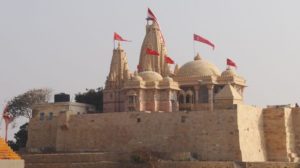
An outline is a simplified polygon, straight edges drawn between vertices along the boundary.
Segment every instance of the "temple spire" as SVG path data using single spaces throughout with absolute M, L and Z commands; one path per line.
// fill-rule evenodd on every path
M 106 83 L 106 88 L 113 88 L 117 89 L 122 87 L 124 82 L 125 81 L 129 79 L 130 73 L 128 67 L 127 57 L 125 52 L 122 48 L 120 42 L 118 42 L 118 46 L 117 48 L 113 50 L 113 54 L 111 62 L 109 75 L 108 75 Z
M 139 61 L 139 64 L 141 71 L 154 71 L 162 75 L 162 76 L 166 76 L 170 75 L 170 69 L 168 64 L 166 63 L 164 57 L 169 54 L 167 54 L 167 50 L 164 41 L 162 33 L 158 24 L 156 21 L 151 21 L 153 22 L 151 24 L 147 24 L 146 27 L 146 33 L 141 49 Z M 158 52 L 160 56 L 152 56 L 147 54 L 146 51 L 147 47 Z

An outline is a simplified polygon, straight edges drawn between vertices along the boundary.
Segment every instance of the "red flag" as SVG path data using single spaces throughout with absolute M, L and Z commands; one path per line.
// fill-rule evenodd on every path
M 159 53 L 157 51 L 147 48 L 146 50 L 146 54 L 150 55 L 159 56 Z
M 227 58 L 227 65 L 230 66 L 237 68 L 237 66 L 233 60 L 232 62 L 232 60 Z
M 147 19 L 157 21 L 157 19 L 153 12 L 149 9 L 151 8 L 148 8 L 147 17 Z
M 165 57 L 165 62 L 169 64 L 174 64 L 175 63 L 170 57 L 166 56 Z
M 124 41 L 131 42 L 128 40 L 123 39 L 120 35 L 115 32 L 114 33 L 114 40 L 120 41 Z
M 196 34 L 194 34 L 194 40 L 197 41 L 204 43 L 211 46 L 211 48 L 212 46 L 214 50 L 215 46 L 213 43 L 206 39 Z

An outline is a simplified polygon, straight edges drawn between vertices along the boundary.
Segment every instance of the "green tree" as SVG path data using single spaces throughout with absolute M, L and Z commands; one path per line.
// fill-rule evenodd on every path
M 10 101 L 8 103 L 8 110 L 14 119 L 21 116 L 28 118 L 31 118 L 32 116 L 32 107 L 36 104 L 44 103 L 49 101 L 51 94 L 51 90 L 46 88 L 47 89 L 33 89 L 26 92 L 15 97 Z
M 16 139 L 15 143 L 14 141 L 8 141 L 9 146 L 14 150 L 17 151 L 22 148 L 25 148 L 26 146 L 27 139 L 28 127 L 28 123 L 26 123 L 21 126 L 20 127 L 18 132 L 16 134 L 15 132 L 14 138 Z
M 86 92 L 83 93 L 79 93 L 75 94 L 75 100 L 76 102 L 90 104 L 95 106 L 97 112 L 103 112 L 103 89 L 104 88 L 100 87 L 96 89 L 86 89 Z

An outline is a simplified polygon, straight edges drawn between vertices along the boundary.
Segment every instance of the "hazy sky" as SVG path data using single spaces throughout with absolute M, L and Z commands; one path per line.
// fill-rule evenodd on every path
M 192 36 L 194 32 L 211 40 L 217 46 L 214 51 L 208 46 L 197 43 L 196 48 L 204 58 L 216 64 L 222 72 L 225 68 L 225 61 L 227 57 L 233 59 L 238 65 L 237 73 L 246 78 L 248 86 L 245 93 L 245 101 L 249 104 L 264 106 L 270 104 L 286 104 L 300 102 L 300 72 L 300 43 L 299 0 L 208 0 L 122 0 L 33 0 L 0 0 L 0 108 L 3 109 L 4 104 L 14 96 L 33 88 L 50 87 L 56 92 L 66 92 L 72 95 L 87 88 L 94 88 L 103 86 L 109 70 L 113 46 L 112 37 L 114 31 L 134 42 L 121 44 L 127 53 L 130 69 L 135 70 L 138 61 L 141 44 L 145 34 L 146 16 L 147 7 L 150 7 L 158 19 L 165 38 L 169 54 L 180 66 L 194 58 Z

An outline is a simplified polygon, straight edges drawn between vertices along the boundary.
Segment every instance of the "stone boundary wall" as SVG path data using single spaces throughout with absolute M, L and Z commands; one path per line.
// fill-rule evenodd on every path
M 266 161 L 266 156 L 265 145 L 263 127 L 262 109 L 256 108 L 252 106 L 244 105 L 239 105 L 238 108 L 238 119 L 239 137 L 240 147 L 242 155 L 242 160 L 245 161 Z
M 68 129 L 58 129 L 56 143 L 56 151 L 63 151 L 74 152 L 95 151 L 128 152 L 139 150 L 148 150 L 162 152 L 193 152 L 197 154 L 201 160 L 241 160 L 241 156 L 239 144 L 239 136 L 237 122 L 237 112 L 230 110 L 222 110 L 224 111 L 210 112 L 206 111 L 185 113 L 181 112 L 171 113 L 149 113 L 132 112 L 112 113 L 84 115 L 77 115 L 69 116 Z
M 300 149 L 300 108 L 293 108 L 291 114 L 291 120 L 293 131 L 292 137 L 294 138 L 293 144 L 295 155 L 295 160 L 293 161 L 298 161 L 299 163 L 300 159 L 299 161 Z
M 285 116 L 284 109 L 282 108 L 268 108 L 263 110 L 264 130 L 265 139 L 267 155 L 267 159 L 270 161 L 288 161 L 287 157 L 286 148 L 286 139 L 285 120 Z
M 56 122 L 34 120 L 30 122 L 28 149 L 28 151 L 37 151 L 46 146 L 55 146 L 55 152 L 83 152 L 98 151 L 121 152 L 127 152 L 139 150 L 149 150 L 161 152 L 193 152 L 197 154 L 201 160 L 241 160 L 241 156 L 239 144 L 239 136 L 237 122 L 237 112 L 234 110 L 225 110 L 212 112 L 206 111 L 197 112 L 149 113 L 133 112 L 111 113 L 96 114 L 70 115 L 62 114 L 58 117 Z M 48 135 L 56 127 L 56 135 Z M 56 138 L 55 144 L 51 141 Z
M 123 152 L 148 151 L 172 153 L 181 152 L 190 152 L 200 160 L 211 161 L 217 160 L 220 161 L 232 160 L 245 161 L 265 161 L 263 150 L 262 137 L 259 128 L 255 123 L 260 121 L 260 111 L 250 106 L 238 105 L 238 108 L 228 110 L 200 111 L 163 113 L 155 112 L 150 113 L 138 112 L 107 113 L 97 114 L 69 115 L 68 112 L 62 113 L 51 121 L 41 121 L 37 119 L 31 119 L 29 126 L 29 137 L 27 147 L 28 152 L 104 152 Z M 246 117 L 247 121 L 243 122 Z M 251 139 L 245 139 L 246 137 Z
M 46 152 L 46 153 L 55 151 L 56 145 L 56 140 L 57 130 L 60 129 L 56 126 L 58 125 L 57 117 L 55 117 L 51 120 L 47 120 L 41 121 L 37 118 L 31 119 L 29 123 L 28 129 L 29 131 L 28 132 L 27 149 L 29 149 L 29 152 Z
M 273 107 L 275 108 L 267 108 L 263 110 L 264 130 L 265 141 L 267 154 L 267 160 L 272 161 L 295 161 L 297 158 L 295 151 L 295 147 L 294 143 L 295 143 L 294 129 L 298 129 L 293 126 L 293 123 L 296 124 L 293 118 L 293 113 L 291 108 L 279 108 Z

